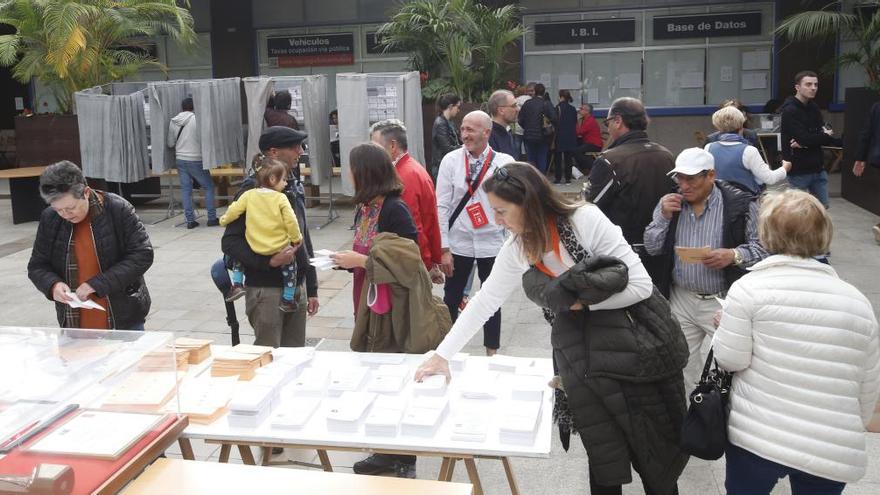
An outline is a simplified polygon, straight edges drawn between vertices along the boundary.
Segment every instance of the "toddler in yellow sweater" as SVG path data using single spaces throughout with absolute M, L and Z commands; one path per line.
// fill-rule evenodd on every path
M 280 160 L 265 157 L 256 173 L 257 187 L 247 191 L 229 206 L 226 212 L 220 219 L 220 224 L 226 226 L 246 213 L 245 222 L 245 237 L 251 249 L 256 253 L 268 256 L 274 255 L 290 245 L 302 243 L 302 235 L 294 212 L 286 195 L 282 193 L 287 184 L 287 168 Z M 295 259 L 291 264 L 282 266 L 283 289 L 281 302 L 279 308 L 286 312 L 296 311 L 295 293 L 297 268 Z M 239 261 L 233 259 L 233 287 L 226 300 L 235 300 L 244 293 L 243 285 L 244 279 L 242 267 Z

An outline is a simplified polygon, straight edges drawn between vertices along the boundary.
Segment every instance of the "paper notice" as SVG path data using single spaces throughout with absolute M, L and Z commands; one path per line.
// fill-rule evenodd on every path
M 746 71 L 751 70 L 770 70 L 770 50 L 754 50 L 743 52 L 741 56 L 742 66 L 742 70 Z
M 704 88 L 704 76 L 703 72 L 697 71 L 689 71 L 683 73 L 680 77 L 680 87 L 683 89 L 689 89 Z
M 106 311 L 104 307 L 88 299 L 84 301 L 80 300 L 76 294 L 72 292 L 68 292 L 67 296 L 71 298 L 72 300 L 68 302 L 68 305 L 74 308 L 80 308 L 95 309 L 103 311 Z
M 546 87 L 548 87 L 552 86 L 551 82 L 552 78 L 551 74 L 549 73 L 543 73 L 540 75 L 539 82 L 542 84 Z
M 733 82 L 733 66 L 722 66 L 720 69 L 720 82 Z
M 563 89 L 576 90 L 581 89 L 582 85 L 579 75 L 573 74 L 560 74 L 559 77 L 559 89 Z
M 594 104 L 599 104 L 599 88 L 587 88 L 586 93 L 587 103 Z
M 641 89 L 641 75 L 638 73 L 621 73 L 618 77 L 618 85 L 620 89 Z
M 767 79 L 767 73 L 762 71 L 763 72 L 743 72 L 741 75 L 741 89 L 743 90 L 766 89 L 768 84 Z
M 699 247 L 688 247 L 676 246 L 675 251 L 677 255 L 682 262 L 696 264 L 701 264 L 704 258 L 708 255 L 711 250 L 709 246 Z

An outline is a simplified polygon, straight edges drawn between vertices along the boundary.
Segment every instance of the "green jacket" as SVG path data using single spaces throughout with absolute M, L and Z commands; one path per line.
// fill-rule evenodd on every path
M 432 282 L 421 258 L 418 246 L 415 242 L 392 233 L 379 233 L 374 239 L 365 265 L 366 276 L 355 317 L 355 325 L 350 344 L 351 349 L 358 352 L 413 353 L 424 353 L 437 347 L 453 325 L 446 304 L 432 294 Z M 374 313 L 367 305 L 367 294 L 370 284 L 390 284 L 392 296 L 391 311 L 381 315 Z

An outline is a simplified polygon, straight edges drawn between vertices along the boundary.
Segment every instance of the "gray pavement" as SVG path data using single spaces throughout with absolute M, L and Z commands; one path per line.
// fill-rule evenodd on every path
M 222 229 L 202 227 L 191 230 L 175 226 L 183 217 L 177 217 L 147 227 L 155 249 L 155 262 L 145 276 L 153 299 L 152 310 L 146 322 L 146 329 L 172 331 L 179 335 L 211 339 L 218 343 L 229 344 L 229 329 L 225 321 L 224 302 L 209 277 L 210 264 L 219 257 Z M 0 200 L 0 302 L 0 325 L 56 327 L 53 305 L 36 291 L 27 278 L 26 267 L 37 224 L 12 225 L 9 198 Z M 876 309 L 880 308 L 880 280 L 876 279 L 880 262 L 880 247 L 874 241 L 869 228 L 879 220 L 875 216 L 831 194 L 835 231 L 831 260 L 841 277 L 855 285 L 867 295 Z M 560 495 L 588 493 L 586 453 L 575 436 L 570 452 L 565 452 L 554 434 L 551 457 L 547 459 L 512 459 L 512 465 L 523 494 L 547 493 Z M 307 336 L 326 350 L 348 350 L 348 341 L 353 324 L 350 274 L 342 272 L 319 272 L 321 311 L 308 321 Z M 502 309 L 502 353 L 519 356 L 550 357 L 549 326 L 544 322 L 540 312 L 519 289 Z M 710 462 L 692 458 L 679 483 L 681 494 L 707 495 L 724 493 L 724 461 Z M 343 206 L 338 209 L 342 217 L 321 230 L 311 229 L 314 247 L 335 250 L 349 248 L 351 239 L 352 207 Z M 845 494 L 880 494 L 880 434 L 871 434 L 868 441 L 869 459 L 868 473 L 863 480 L 847 487 Z M 493 460 L 477 460 L 478 467 L 486 494 L 510 493 L 501 463 Z M 274 461 L 289 459 L 295 468 L 317 463 L 315 452 L 288 450 Z M 352 463 L 362 458 L 363 454 L 330 452 L 331 461 L 339 471 L 350 472 Z M 145 223 L 152 223 L 165 217 L 165 204 L 151 204 L 137 209 Z M 419 459 L 417 475 L 421 478 L 436 478 L 440 465 L 439 459 Z M 217 460 L 220 448 L 197 441 L 194 445 L 198 459 Z M 237 303 L 243 342 L 252 343 L 253 333 L 245 317 L 243 300 Z M 477 333 L 464 351 L 473 353 L 483 353 L 481 333 Z M 310 225 L 320 224 L 319 215 L 326 215 L 326 209 L 309 209 Z M 634 482 L 623 489 L 626 494 L 644 493 L 635 474 Z M 457 466 L 453 480 L 467 482 L 467 477 L 463 466 Z M 790 493 L 787 483 L 781 483 L 773 493 Z M 839 188 L 839 180 L 832 180 L 832 191 Z M 178 457 L 179 453 L 174 447 L 167 454 Z M 232 462 L 240 462 L 237 452 L 233 452 Z M 567 190 L 576 191 L 577 184 Z

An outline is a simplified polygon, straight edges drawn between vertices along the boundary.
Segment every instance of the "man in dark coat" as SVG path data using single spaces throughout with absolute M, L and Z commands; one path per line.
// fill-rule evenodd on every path
M 561 184 L 564 175 L 566 184 L 570 184 L 572 179 L 572 166 L 575 165 L 574 153 L 578 145 L 576 132 L 578 116 L 577 111 L 572 105 L 572 97 L 569 90 L 559 90 L 559 102 L 556 107 L 558 119 L 558 124 L 556 128 L 554 161 L 555 173 L 555 184 Z
M 861 177 L 867 164 L 880 169 L 880 101 L 872 106 L 868 121 L 863 128 L 860 136 L 853 169 L 853 172 L 856 177 Z M 876 224 L 872 229 L 876 242 L 880 245 L 880 224 Z
M 492 130 L 489 139 L 489 145 L 493 150 L 507 154 L 513 157 L 518 157 L 519 151 L 516 147 L 514 139 L 509 130 L 510 125 L 516 123 L 518 112 L 518 107 L 513 93 L 507 90 L 498 90 L 493 92 L 488 101 L 488 112 L 492 120 Z
M 556 126 L 558 122 L 555 109 L 551 103 L 544 99 L 546 89 L 543 84 L 537 83 L 535 87 L 535 95 L 523 104 L 518 116 L 518 123 L 523 129 L 523 140 L 528 161 L 542 173 L 546 173 L 548 166 L 548 155 L 551 136 L 546 136 L 544 130 L 545 119 L 550 124 Z

